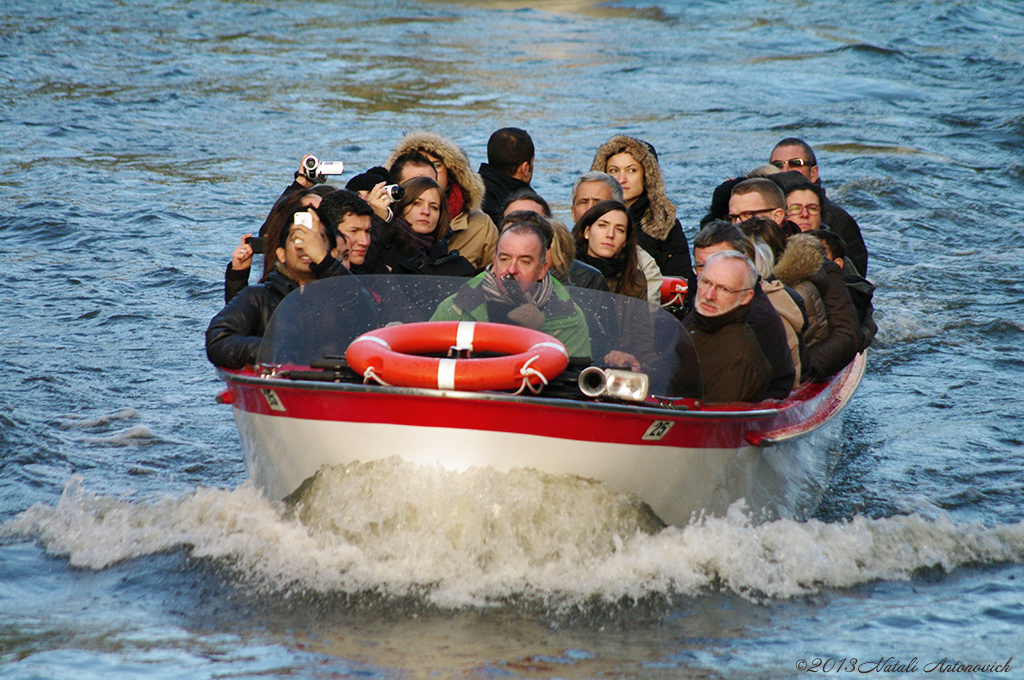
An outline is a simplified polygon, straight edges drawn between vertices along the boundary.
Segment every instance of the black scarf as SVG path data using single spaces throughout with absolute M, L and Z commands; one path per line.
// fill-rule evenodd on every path
M 748 304 L 740 305 L 726 313 L 716 316 L 704 316 L 694 309 L 693 314 L 695 327 L 705 333 L 712 334 L 725 326 L 735 322 L 744 322 L 750 307 L 749 302 Z
M 589 255 L 585 250 L 577 253 L 577 260 L 592 266 L 596 269 L 607 279 L 610 277 L 621 275 L 628 263 L 624 247 L 616 256 L 610 259 L 593 256 Z
M 628 207 L 629 212 L 634 224 L 636 230 L 641 232 L 645 215 L 649 212 L 650 206 L 650 201 L 645 190 L 641 195 L 636 198 L 632 205 Z

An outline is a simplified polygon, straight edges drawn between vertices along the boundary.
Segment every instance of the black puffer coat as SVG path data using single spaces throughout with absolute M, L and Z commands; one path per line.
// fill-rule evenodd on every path
M 286 295 L 299 287 L 297 282 L 274 269 L 263 284 L 245 287 L 212 319 L 206 331 L 206 349 L 208 358 L 214 365 L 229 368 L 241 368 L 247 365 L 255 364 L 263 335 L 277 307 Z M 329 257 L 312 269 L 317 279 L 349 274 L 348 270 L 333 257 Z

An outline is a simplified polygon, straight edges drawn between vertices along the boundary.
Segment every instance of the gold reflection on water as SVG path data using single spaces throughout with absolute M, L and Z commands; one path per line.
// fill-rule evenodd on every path
M 530 1 L 518 0 L 443 0 L 443 5 L 454 5 L 508 11 L 529 9 L 556 14 L 575 14 L 597 18 L 644 18 L 657 21 L 668 21 L 669 18 L 660 7 L 614 7 L 595 0 L 534 0 Z M 442 0 L 428 0 L 428 4 L 442 4 Z
M 501 677 L 507 672 L 511 677 L 532 678 L 629 678 L 642 677 L 652 680 L 695 680 L 720 676 L 710 669 L 689 667 L 693 662 L 666 661 L 662 666 L 648 664 L 648 660 L 700 649 L 698 644 L 663 645 L 658 637 L 641 633 L 625 634 L 614 628 L 597 627 L 580 630 L 563 630 L 529 618 L 498 613 L 467 612 L 449 615 L 412 616 L 407 621 L 362 624 L 319 630 L 315 638 L 294 641 L 301 649 L 377 667 L 398 677 L 416 679 Z M 714 630 L 675 630 L 685 639 L 700 640 L 703 635 L 729 635 L 716 626 Z

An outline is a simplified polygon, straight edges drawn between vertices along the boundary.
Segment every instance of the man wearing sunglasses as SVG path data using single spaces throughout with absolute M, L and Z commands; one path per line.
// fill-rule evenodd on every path
M 821 222 L 843 239 L 847 245 L 847 255 L 862 276 L 867 274 L 868 254 L 857 222 L 842 208 L 829 200 L 822 189 L 823 202 L 821 208 Z M 797 171 L 813 184 L 821 186 L 816 157 L 811 147 L 805 142 L 797 138 L 786 138 L 777 143 L 770 154 L 769 163 L 783 171 Z

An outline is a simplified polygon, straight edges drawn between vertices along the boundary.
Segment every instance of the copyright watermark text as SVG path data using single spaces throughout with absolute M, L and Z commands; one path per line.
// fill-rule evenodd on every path
M 923 663 L 916 657 L 906 661 L 895 657 L 881 658 L 877 660 L 862 660 L 850 657 L 840 658 L 826 658 L 800 659 L 796 661 L 796 670 L 809 673 L 858 673 L 862 674 L 885 673 L 948 673 L 961 674 L 1010 672 L 1013 656 L 1004 662 L 982 663 L 972 663 L 944 658 L 938 661 Z

